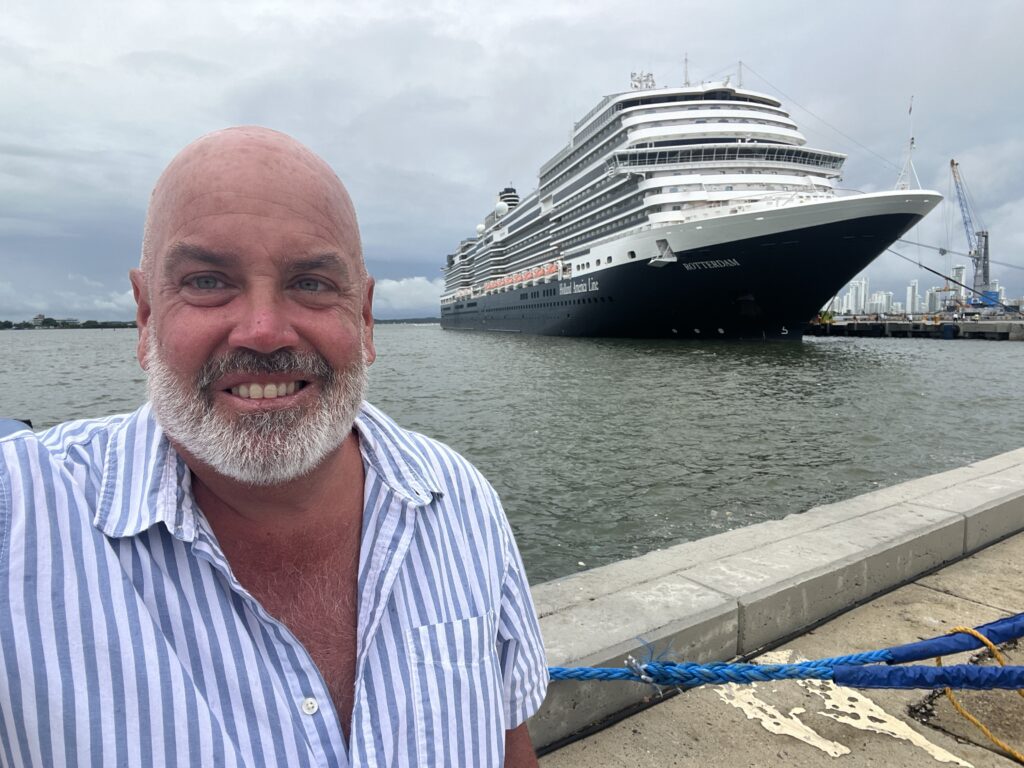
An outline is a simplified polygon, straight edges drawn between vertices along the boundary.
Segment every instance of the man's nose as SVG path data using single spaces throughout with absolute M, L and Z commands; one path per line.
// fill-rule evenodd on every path
M 234 348 L 246 348 L 263 353 L 270 353 L 282 348 L 293 347 L 298 344 L 299 339 L 291 320 L 286 299 L 273 290 L 252 290 L 245 295 L 242 301 L 237 304 L 239 314 L 236 318 L 228 341 Z

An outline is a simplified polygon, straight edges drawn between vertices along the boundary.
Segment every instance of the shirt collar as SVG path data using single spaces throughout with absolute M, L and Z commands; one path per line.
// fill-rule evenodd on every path
M 172 447 L 154 415 L 151 404 L 147 403 L 115 427 L 105 456 L 100 484 L 101 492 L 93 525 L 109 537 L 133 537 L 162 521 L 175 537 L 190 541 L 195 537 L 196 509 L 191 490 L 191 474 L 186 464 Z
M 115 427 L 105 457 L 100 485 L 100 495 L 93 523 L 98 530 L 113 538 L 136 536 L 161 521 L 176 538 L 191 542 L 196 537 L 196 508 L 191 487 L 191 472 L 171 445 L 155 417 L 151 404 L 147 403 Z M 377 472 L 385 484 L 412 506 L 421 507 L 444 495 L 437 473 L 414 444 L 409 433 L 369 403 L 364 402 L 355 421 L 363 457 Z
M 384 483 L 412 506 L 417 507 L 426 506 L 435 499 L 444 497 L 444 488 L 435 469 L 428 460 L 420 444 L 423 438 L 400 427 L 377 408 L 364 401 L 355 423 L 360 439 L 361 450 L 364 458 L 380 475 Z

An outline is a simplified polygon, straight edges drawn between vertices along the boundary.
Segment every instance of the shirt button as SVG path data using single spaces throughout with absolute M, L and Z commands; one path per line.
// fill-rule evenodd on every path
M 301 704 L 302 710 L 305 714 L 310 715 L 317 713 L 319 706 L 317 700 L 311 697 L 308 697 L 303 700 Z

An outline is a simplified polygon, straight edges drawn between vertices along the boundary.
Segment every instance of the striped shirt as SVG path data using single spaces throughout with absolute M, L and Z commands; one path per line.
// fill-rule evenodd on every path
M 478 471 L 444 445 L 400 427 L 366 403 L 356 423 L 365 471 L 363 528 L 358 577 L 359 595 L 355 697 L 348 745 L 325 683 L 304 647 L 239 584 L 193 496 L 190 471 L 168 442 L 147 404 L 133 414 L 65 423 L 38 435 L 25 431 L 0 439 L 0 764 L 7 766 L 501 766 L 505 733 L 536 711 L 546 692 L 547 674 L 542 643 L 522 562 L 496 494 Z

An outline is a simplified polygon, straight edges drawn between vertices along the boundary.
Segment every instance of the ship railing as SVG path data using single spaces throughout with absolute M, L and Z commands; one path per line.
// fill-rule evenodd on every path
M 705 164 L 738 163 L 748 166 L 752 160 L 774 165 L 793 165 L 822 168 L 828 170 L 840 170 L 845 159 L 844 155 L 790 146 L 763 146 L 739 144 L 730 144 L 690 148 L 661 149 L 643 148 L 616 151 L 607 162 L 613 169 L 675 165 L 699 166 Z
M 600 102 L 580 119 L 574 123 L 573 130 L 576 131 L 579 127 L 587 122 L 591 118 L 603 109 L 615 97 L 610 95 L 602 98 Z

